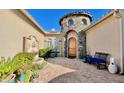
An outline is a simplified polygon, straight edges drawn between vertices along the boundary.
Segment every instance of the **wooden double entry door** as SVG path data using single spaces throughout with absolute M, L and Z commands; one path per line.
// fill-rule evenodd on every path
M 75 58 L 76 56 L 76 49 L 77 51 L 76 45 L 77 43 L 75 38 L 73 37 L 71 37 L 68 41 L 68 57 L 71 58 Z

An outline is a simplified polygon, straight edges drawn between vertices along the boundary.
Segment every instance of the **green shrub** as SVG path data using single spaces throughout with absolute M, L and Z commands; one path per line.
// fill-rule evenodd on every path
M 32 65 L 32 70 L 34 71 L 42 69 L 47 63 L 47 61 L 45 61 L 40 64 L 36 64 Z
M 1 57 L 1 64 L 4 64 L 6 61 L 5 57 Z
M 31 65 L 34 59 L 34 54 L 30 53 L 22 52 L 23 53 L 18 53 L 12 60 L 12 61 L 4 65 L 0 66 L 0 80 L 4 79 L 6 76 L 15 71 L 26 65 Z
M 38 78 L 39 77 L 38 70 L 42 69 L 47 63 L 47 61 L 45 61 L 40 64 L 33 64 L 32 67 L 31 72 L 32 70 L 32 74 L 30 79 L 33 80 L 34 78 Z
M 23 53 L 18 53 L 13 59 L 12 61 L 14 64 L 20 62 L 22 63 L 20 64 L 28 64 L 28 65 L 32 64 L 33 60 L 34 60 L 34 56 L 36 56 L 32 53 L 21 52 Z
M 10 57 L 9 56 L 6 62 L 6 63 L 10 63 L 12 61 Z
M 32 80 L 39 77 L 39 75 L 37 71 L 36 70 L 34 71 L 33 69 L 32 74 L 30 78 L 30 80 Z
M 12 61 L 10 57 L 6 60 L 5 57 L 1 57 L 0 64 L 0 81 L 1 79 L 6 77 L 7 74 L 8 76 L 8 72 L 9 72 L 11 68 L 8 64 Z
M 5 57 L 1 57 L 0 64 L 0 65 L 4 65 L 6 62 L 6 61 Z
M 48 48 L 44 49 L 40 49 L 39 52 L 39 57 L 41 57 L 45 58 L 46 57 L 51 53 L 52 49 L 51 48 Z
M 25 76 L 24 83 L 29 83 L 30 82 L 31 72 L 30 70 L 27 70 Z

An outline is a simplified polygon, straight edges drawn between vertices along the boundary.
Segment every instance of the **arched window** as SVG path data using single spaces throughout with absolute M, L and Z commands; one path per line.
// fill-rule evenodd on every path
M 71 19 L 69 19 L 68 22 L 68 26 L 72 26 L 74 23 L 75 22 Z
M 85 25 L 87 25 L 87 20 L 86 19 L 82 19 L 82 23 Z

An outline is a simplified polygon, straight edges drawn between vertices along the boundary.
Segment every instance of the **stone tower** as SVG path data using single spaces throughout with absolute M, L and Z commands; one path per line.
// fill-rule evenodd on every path
M 63 16 L 60 20 L 61 30 L 61 32 L 63 36 L 62 38 L 63 54 L 65 57 L 78 58 L 81 56 L 85 55 L 86 53 L 86 37 L 85 32 L 82 31 L 82 30 L 90 25 L 92 20 L 92 16 L 88 13 L 84 12 L 72 12 L 74 13 L 67 14 Z

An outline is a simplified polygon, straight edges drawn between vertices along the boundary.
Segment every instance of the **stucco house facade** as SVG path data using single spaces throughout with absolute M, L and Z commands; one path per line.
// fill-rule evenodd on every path
M 63 48 L 63 52 L 64 56 L 69 57 L 70 57 L 71 54 L 73 58 L 74 57 L 78 58 L 86 53 L 88 53 L 93 56 L 95 55 L 95 52 L 99 52 L 108 53 L 113 57 L 115 58 L 115 61 L 119 68 L 120 74 L 124 73 L 124 52 L 124 29 L 124 10 L 112 10 L 107 14 L 105 15 L 94 23 L 92 24 L 91 25 L 92 17 L 89 13 L 85 13 L 77 12 L 71 13 L 64 16 L 62 18 L 60 21 L 60 24 L 62 28 L 61 33 L 62 33 L 64 37 L 62 41 L 64 42 L 62 44 Z M 72 50 L 75 52 L 70 52 L 70 50 Z M 71 21 L 69 20 L 73 20 L 73 22 Z M 73 40 L 70 40 L 71 39 Z
M 60 33 L 58 34 L 57 32 L 53 33 L 49 33 L 44 31 L 38 24 L 30 15 L 26 10 L 22 10 L 18 9 L 16 10 L 12 9 L 14 10 L 8 9 L 0 9 L 0 40 L 0 56 L 11 57 L 12 57 L 17 53 L 22 51 L 26 51 L 26 42 L 25 38 L 30 38 L 31 35 L 36 37 L 39 45 L 38 45 L 40 49 L 43 48 L 49 47 L 47 43 L 48 41 L 48 39 L 52 39 L 52 42 L 54 42 L 56 38 L 60 36 L 61 35 Z
M 123 23 L 124 14 L 123 16 L 124 10 L 112 10 L 112 11 L 103 17 L 91 26 L 90 26 L 82 31 L 86 31 L 87 39 L 86 38 L 87 46 L 87 50 L 90 51 L 91 55 L 93 55 L 96 51 L 100 51 L 102 52 L 109 53 L 113 58 L 114 56 L 117 65 L 118 65 L 120 72 L 121 73 L 123 73 L 124 71 L 124 67 L 123 69 L 124 63 L 124 59 L 123 50 L 124 46 L 123 46 L 124 44 L 123 39 L 124 41 L 123 37 L 124 39 L 123 30 L 124 32 L 123 27 L 124 21 Z
M 57 48 L 57 52 L 58 50 L 60 52 L 59 56 L 67 57 L 72 58 L 79 58 L 79 57 L 84 55 L 88 52 L 89 54 L 93 56 L 96 52 L 102 52 L 109 53 L 113 58 L 114 56 L 117 66 L 118 64 L 120 74 L 124 73 L 124 10 L 112 10 L 94 23 L 92 25 L 91 22 L 93 19 L 92 15 L 90 13 L 82 12 L 75 12 L 68 14 L 64 15 L 60 20 L 61 32 L 55 32 L 53 29 L 51 32 L 47 32 L 42 29 L 38 24 L 30 15 L 26 10 L 19 10 L 21 9 L 13 10 L 8 9 L 2 10 L 1 8 L 0 13 L 0 44 L 0 56 L 11 57 L 13 57 L 16 53 L 24 51 L 26 51 L 27 47 L 27 43 L 26 39 L 30 39 L 31 36 L 35 36 L 33 37 L 37 39 L 39 49 L 48 47 Z

